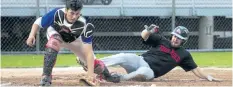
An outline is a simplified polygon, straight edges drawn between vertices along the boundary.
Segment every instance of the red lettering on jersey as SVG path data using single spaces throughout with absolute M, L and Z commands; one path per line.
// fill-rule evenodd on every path
M 180 57 L 179 56 L 175 51 L 173 48 L 172 50 L 168 48 L 163 45 L 160 45 L 160 51 L 164 52 L 165 53 L 169 53 L 171 55 L 171 59 L 172 58 L 177 62 L 181 61 L 180 60 Z
M 170 49 L 162 45 L 160 45 L 160 51 L 167 53 L 171 52 L 170 51 Z
M 172 49 L 172 51 L 170 53 L 172 58 L 177 62 L 181 61 L 180 60 L 179 54 L 178 56 L 174 49 Z

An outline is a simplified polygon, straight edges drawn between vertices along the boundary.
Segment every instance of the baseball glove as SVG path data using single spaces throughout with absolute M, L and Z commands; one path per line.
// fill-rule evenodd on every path
M 96 79 L 94 78 L 96 77 L 92 77 L 85 75 L 83 75 L 79 81 L 80 86 L 99 86 L 100 84 L 100 82 Z

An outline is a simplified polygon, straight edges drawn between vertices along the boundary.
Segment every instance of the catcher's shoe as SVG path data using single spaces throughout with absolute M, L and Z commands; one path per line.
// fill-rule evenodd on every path
M 41 86 L 50 86 L 52 84 L 51 79 L 52 81 L 52 76 L 49 76 L 43 75 L 40 83 Z

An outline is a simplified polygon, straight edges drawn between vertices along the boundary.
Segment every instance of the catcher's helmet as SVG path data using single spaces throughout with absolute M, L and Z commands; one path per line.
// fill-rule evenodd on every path
M 184 43 L 188 40 L 189 34 L 189 32 L 187 28 L 183 26 L 178 26 L 170 33 L 173 35 L 174 35 L 179 38 L 183 40 L 181 45 L 186 44 Z
M 75 10 L 73 11 L 81 10 L 83 7 L 83 5 L 81 1 L 79 0 L 67 0 L 66 4 L 66 8 L 68 9 Z

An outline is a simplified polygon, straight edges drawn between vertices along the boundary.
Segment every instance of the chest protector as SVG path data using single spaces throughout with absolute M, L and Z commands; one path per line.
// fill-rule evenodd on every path
M 63 41 L 67 42 L 71 42 L 75 40 L 77 38 L 82 35 L 84 28 L 85 24 L 85 20 L 81 15 L 78 20 L 72 24 L 67 22 L 66 18 L 65 20 L 65 15 L 64 11 L 60 10 L 59 10 L 55 13 L 54 18 L 54 23 L 52 27 L 60 34 L 63 40 Z

